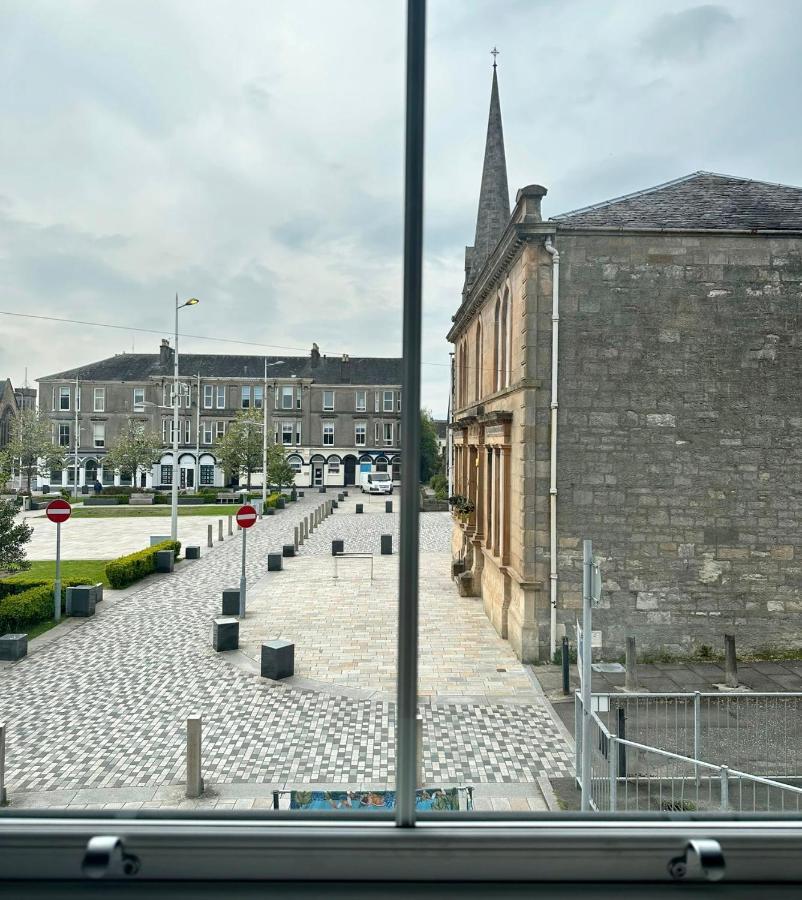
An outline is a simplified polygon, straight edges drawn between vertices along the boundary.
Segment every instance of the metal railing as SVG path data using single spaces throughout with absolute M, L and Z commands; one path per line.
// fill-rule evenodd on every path
M 621 722 L 617 695 L 593 695 L 594 709 L 591 715 L 589 746 L 590 758 L 590 806 L 597 811 L 705 811 L 799 812 L 802 808 L 802 787 L 741 770 L 735 767 L 633 740 L 610 730 L 601 716 Z M 581 780 L 583 746 L 580 727 L 576 727 L 576 778 Z M 694 717 L 690 716 L 690 739 L 698 745 L 703 720 L 697 715 L 698 728 L 694 728 Z M 576 725 L 581 723 L 581 696 L 576 694 Z M 677 728 L 663 733 L 675 736 L 683 733 Z M 697 713 L 701 708 L 701 695 L 696 695 Z M 675 706 L 678 722 L 686 720 Z
M 349 553 L 339 552 L 334 554 L 334 573 L 333 578 L 338 580 L 339 574 L 338 564 L 340 560 L 355 559 L 369 559 L 370 563 L 370 580 L 373 581 L 374 577 L 374 563 L 373 561 L 374 555 L 370 553 L 353 552 Z

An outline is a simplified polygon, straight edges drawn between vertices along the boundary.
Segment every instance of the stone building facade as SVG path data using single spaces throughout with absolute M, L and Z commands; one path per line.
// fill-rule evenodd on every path
M 542 221 L 539 205 L 546 189 L 533 184 L 518 192 L 515 207 L 499 229 L 504 196 L 495 190 L 496 218 L 483 220 L 481 199 L 476 244 L 466 252 L 466 286 L 448 338 L 456 345 L 453 414 L 455 492 L 470 498 L 476 510 L 455 520 L 453 550 L 461 592 L 480 596 L 493 624 L 524 660 L 546 659 L 565 629 L 572 637 L 581 606 L 581 540 L 590 537 L 605 576 L 602 606 L 593 617 L 603 657 L 619 656 L 630 633 L 643 651 L 687 654 L 705 645 L 721 647 L 723 633 L 734 632 L 741 648 L 802 647 L 802 530 L 798 513 L 802 483 L 802 357 L 802 189 L 701 172 L 641 192 Z M 504 162 L 495 72 L 483 183 L 500 183 Z
M 358 483 L 361 471 L 384 471 L 400 478 L 401 360 L 397 358 L 325 357 L 314 344 L 309 357 L 282 357 L 183 354 L 179 356 L 179 484 L 182 489 L 226 485 L 226 477 L 215 455 L 215 443 L 224 435 L 232 419 L 242 410 L 254 411 L 261 424 L 267 414 L 268 441 L 284 445 L 298 486 L 339 486 Z M 74 480 L 75 418 L 77 397 L 79 485 L 90 484 L 97 478 L 107 485 L 131 483 L 130 475 L 113 471 L 102 462 L 130 417 L 161 435 L 165 447 L 161 459 L 151 472 L 140 473 L 141 487 L 170 487 L 173 475 L 173 350 L 164 339 L 159 354 L 124 354 L 40 379 L 40 406 L 53 422 L 54 440 L 69 450 L 64 470 L 51 473 L 50 484 L 71 485 Z M 259 473 L 251 484 L 261 484 Z

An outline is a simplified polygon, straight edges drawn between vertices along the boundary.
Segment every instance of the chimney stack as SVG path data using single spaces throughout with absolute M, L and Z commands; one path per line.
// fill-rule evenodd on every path
M 319 348 L 317 344 L 313 343 L 311 351 L 311 367 L 315 368 L 319 365 L 320 355 Z
M 170 346 L 169 340 L 164 338 L 161 340 L 160 353 L 160 367 L 167 370 L 173 366 L 173 356 L 174 350 Z

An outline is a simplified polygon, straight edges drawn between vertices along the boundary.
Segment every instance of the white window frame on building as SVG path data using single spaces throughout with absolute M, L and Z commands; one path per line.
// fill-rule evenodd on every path
M 294 431 L 293 422 L 281 422 L 281 442 L 283 446 L 292 445 Z
M 383 441 L 385 446 L 393 446 L 393 422 L 383 422 Z
M 296 409 L 301 411 L 302 407 L 302 389 L 300 385 L 296 388 Z
M 381 443 L 382 429 L 382 423 L 378 421 L 374 421 L 374 446 L 378 447 Z
M 105 387 L 94 387 L 93 392 L 93 412 L 105 412 Z
M 295 474 L 300 474 L 302 470 L 302 459 L 296 455 L 290 455 L 287 460 L 288 464 Z
M 323 446 L 334 446 L 334 442 L 335 428 L 333 423 L 324 423 L 322 430 L 322 442 Z
M 243 385 L 241 388 L 241 409 L 249 409 L 251 404 L 251 387 L 248 385 Z
M 78 385 L 75 390 L 75 394 L 76 410 L 79 411 L 81 410 L 81 389 Z
M 263 387 L 260 385 L 254 385 L 252 390 L 253 408 L 258 409 L 262 409 L 263 405 Z
M 188 445 L 191 441 L 191 419 L 187 417 L 184 421 L 184 442 Z
M 58 409 L 61 411 L 69 411 L 71 408 L 71 392 L 69 386 L 59 386 L 58 403 Z
M 70 423 L 58 423 L 57 427 L 58 439 L 58 445 L 69 447 L 70 445 Z
M 397 391 L 396 393 L 397 399 L 397 412 L 401 413 L 401 391 Z
M 393 412 L 395 408 L 395 392 L 391 390 L 383 392 L 383 412 Z
M 333 411 L 335 408 L 335 392 L 332 390 L 322 390 L 322 409 L 325 411 Z M 330 398 L 327 403 L 327 397 L 331 397 Z
M 206 384 L 203 387 L 203 407 L 206 409 L 212 409 L 214 402 L 214 385 Z
M 214 475 L 215 465 L 201 464 L 199 467 L 199 481 L 201 486 L 214 486 Z
M 292 410 L 294 401 L 293 392 L 293 387 L 284 385 L 280 387 L 280 402 L 282 410 Z
M 360 412 L 367 412 L 367 390 L 357 390 L 355 393 L 355 411 Z
M 217 385 L 216 388 L 216 409 L 226 409 L 226 389 L 225 385 Z
M 105 448 L 105 423 L 101 422 L 92 422 L 93 438 L 93 447 L 98 448 Z
M 296 424 L 295 441 L 296 445 L 300 445 L 302 442 L 302 424 L 300 420 L 296 420 Z
M 379 414 L 380 410 L 380 401 L 381 399 L 379 391 L 374 391 L 374 412 Z
M 215 427 L 216 439 L 219 440 L 223 438 L 225 434 L 226 428 L 226 424 L 225 420 L 216 420 Z
M 132 391 L 132 408 L 134 412 L 143 412 L 145 409 L 145 387 L 135 387 Z
M 173 471 L 173 464 L 162 464 L 160 467 L 160 483 L 164 485 L 172 485 Z
M 367 424 L 364 422 L 354 422 L 354 442 L 355 446 L 366 446 Z
M 213 423 L 210 421 L 202 421 L 201 425 L 202 433 L 202 438 L 201 443 L 208 445 L 213 444 Z
M 327 462 L 327 470 L 329 475 L 334 476 L 339 476 L 340 472 L 340 462 L 339 458 L 330 458 Z

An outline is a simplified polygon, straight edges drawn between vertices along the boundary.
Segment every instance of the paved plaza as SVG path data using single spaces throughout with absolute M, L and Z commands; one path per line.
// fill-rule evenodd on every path
M 381 533 L 397 533 L 398 512 L 352 514 L 354 495 L 313 534 L 281 573 L 267 573 L 266 553 L 292 541 L 294 525 L 326 498 L 308 492 L 305 498 L 251 528 L 248 539 L 249 614 L 243 625 L 244 651 L 216 655 L 210 645 L 211 618 L 219 613 L 221 588 L 239 583 L 241 540 L 228 538 L 198 561 L 182 563 L 173 575 L 153 577 L 100 605 L 98 615 L 57 635 L 34 640 L 29 658 L 0 671 L 0 715 L 8 730 L 6 782 L 13 804 L 47 806 L 184 806 L 185 716 L 203 714 L 203 771 L 209 794 L 193 805 L 228 807 L 269 805 L 272 788 L 324 786 L 394 786 L 394 678 L 397 557 L 376 557 L 373 585 L 364 567 L 332 579 L 331 538 L 344 537 L 347 550 L 377 549 Z M 570 774 L 570 748 L 533 681 L 487 622 L 477 601 L 459 598 L 448 576 L 449 516 L 426 513 L 421 527 L 421 709 L 424 719 L 424 771 L 427 784 L 476 784 L 478 807 L 544 809 L 544 778 Z M 296 640 L 296 677 L 279 684 L 262 678 L 247 665 L 258 641 L 279 632 Z M 181 540 L 197 519 L 179 520 Z M 72 525 L 106 524 L 77 519 Z

